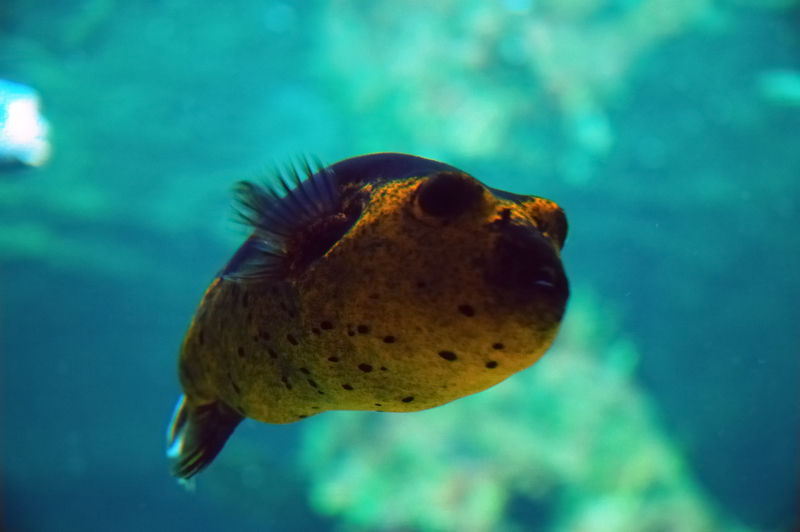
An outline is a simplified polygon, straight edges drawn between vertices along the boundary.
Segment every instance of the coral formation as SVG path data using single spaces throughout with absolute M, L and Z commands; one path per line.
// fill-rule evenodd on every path
M 387 120 L 399 125 L 394 138 L 414 153 L 436 146 L 460 157 L 507 159 L 542 165 L 552 156 L 561 161 L 561 174 L 570 181 L 588 180 L 592 160 L 609 152 L 615 136 L 607 112 L 628 83 L 632 66 L 651 48 L 697 23 L 710 6 L 710 0 L 647 0 L 622 4 L 611 0 L 573 1 L 438 2 L 434 4 L 415 2 L 411 14 L 404 3 L 349 1 L 332 2 L 322 19 L 324 45 L 317 50 L 320 69 L 335 78 L 339 96 L 363 118 L 355 126 L 363 130 L 361 150 L 375 150 L 370 132 Z M 554 121 L 560 131 L 556 139 L 542 139 L 531 127 L 552 129 Z

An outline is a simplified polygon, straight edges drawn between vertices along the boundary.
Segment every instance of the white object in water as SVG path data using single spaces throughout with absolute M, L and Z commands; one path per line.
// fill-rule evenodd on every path
M 40 101 L 37 92 L 28 86 L 0 79 L 0 168 L 7 166 L 11 167 L 20 165 L 39 166 L 46 162 L 50 155 L 50 144 L 47 137 L 49 125 L 45 118 L 39 113 Z

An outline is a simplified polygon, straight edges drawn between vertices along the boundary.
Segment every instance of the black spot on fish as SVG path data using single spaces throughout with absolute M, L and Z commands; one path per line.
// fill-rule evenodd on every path
M 287 334 L 286 339 L 293 345 L 298 345 L 298 341 L 297 340 L 293 335 L 289 334 Z
M 287 307 L 285 303 L 281 301 L 279 304 L 280 308 L 285 312 L 287 311 Z
M 333 324 L 329 321 L 322 321 L 320 324 L 321 329 L 325 330 L 329 330 L 333 329 Z
M 384 343 L 390 344 L 395 342 L 395 337 L 391 335 L 388 335 L 383 338 Z
M 315 327 L 314 327 L 311 329 L 312 333 L 313 333 L 317 335 L 321 334 L 321 330 L 319 328 Z
M 313 406 L 310 408 L 315 409 L 320 409 L 320 407 L 318 406 Z
M 368 334 L 370 330 L 369 326 L 367 325 L 358 325 L 357 330 L 358 333 L 361 334 Z
M 241 393 L 241 389 L 239 387 L 235 382 L 231 381 L 232 386 L 236 394 L 240 394 Z
M 253 341 L 257 343 L 259 341 L 259 337 L 256 333 L 256 335 L 253 335 L 252 340 L 253 338 Z
M 330 356 L 332 357 L 328 357 L 328 360 L 332 362 L 338 362 L 339 360 L 339 358 L 334 356 Z
M 475 315 L 475 311 L 473 307 L 469 305 L 465 304 L 463 304 L 458 307 L 459 312 L 465 316 L 470 317 L 474 317 Z
M 246 321 L 249 323 L 251 323 L 253 318 L 251 311 L 250 313 L 249 311 L 246 317 Z
M 427 287 L 427 286 L 426 282 L 422 281 L 418 281 L 416 284 L 417 288 L 423 289 Z
M 371 365 L 367 364 L 359 364 L 358 367 L 360 370 L 366 373 L 371 372 L 373 368 L 372 367 Z
M 498 366 L 498 362 L 494 361 L 490 361 L 485 364 L 486 368 L 493 369 L 497 367 Z
M 307 415 L 299 415 L 298 418 L 300 419 L 304 419 L 308 417 Z
M 316 388 L 318 387 L 317 383 L 313 380 L 311 379 L 307 379 L 307 381 L 312 387 Z
M 307 375 L 310 375 L 310 370 L 307 369 L 309 368 L 302 367 L 298 369 L 300 370 L 299 371 Z
M 249 304 L 249 292 L 245 291 L 242 296 L 241 303 L 243 307 L 247 308 Z
M 179 376 L 183 381 L 191 383 L 195 382 L 196 374 L 193 368 L 187 365 L 181 365 L 179 368 Z
M 387 371 L 387 368 L 382 366 L 380 369 L 383 371 Z
M 351 385 L 347 384 L 343 384 L 342 386 L 345 390 L 352 391 L 353 389 L 353 387 Z
M 318 390 L 318 394 L 323 394 L 324 396 L 324 392 L 320 390 Z
M 244 357 L 245 356 L 245 352 L 243 347 L 238 347 L 237 352 L 240 357 Z
M 271 338 L 270 334 L 268 332 L 264 331 L 263 330 L 260 334 L 262 338 L 266 341 L 269 341 Z
M 504 349 L 504 344 L 500 343 L 496 343 L 491 347 L 496 350 L 500 350 Z
M 457 359 L 457 358 L 456 354 L 450 351 L 439 351 L 439 356 L 446 360 L 451 361 L 453 361 Z
M 498 225 L 503 226 L 508 225 L 508 224 L 510 220 L 510 213 L 511 215 L 510 209 L 504 209 L 500 211 L 501 218 L 498 222 Z
M 289 382 L 287 377 L 282 377 L 282 379 L 281 379 L 285 386 L 288 390 L 291 390 L 292 388 L 291 384 Z
M 268 353 L 271 358 L 276 359 L 278 358 L 278 353 L 271 348 L 269 350 L 268 348 Z
M 198 335 L 199 342 L 202 346 L 204 343 L 204 331 L 201 330 Z
M 413 401 L 414 399 L 413 395 L 402 399 L 402 402 L 408 403 Z
M 355 336 L 355 332 L 351 330 L 348 330 L 347 332 L 348 336 L 351 336 L 349 337 Z

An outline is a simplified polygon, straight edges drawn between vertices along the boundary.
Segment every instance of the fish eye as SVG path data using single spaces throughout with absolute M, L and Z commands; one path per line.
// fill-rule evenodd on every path
M 439 172 L 432 175 L 418 187 L 416 200 L 421 210 L 428 215 L 441 218 L 452 218 L 476 208 L 482 199 L 484 192 L 483 186 L 469 175 L 457 172 Z

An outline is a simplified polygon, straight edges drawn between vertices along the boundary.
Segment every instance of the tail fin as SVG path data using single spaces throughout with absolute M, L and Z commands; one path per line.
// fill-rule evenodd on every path
M 200 405 L 190 405 L 182 394 L 173 415 L 167 434 L 168 446 L 167 455 L 171 462 L 171 474 L 184 480 L 188 479 L 201 471 L 210 464 L 222 449 L 225 443 L 236 427 L 244 418 L 237 412 L 221 401 Z

